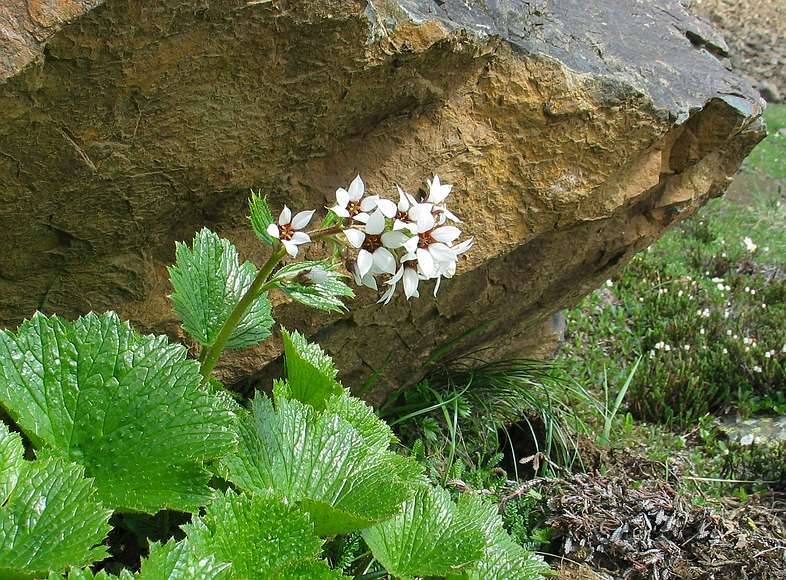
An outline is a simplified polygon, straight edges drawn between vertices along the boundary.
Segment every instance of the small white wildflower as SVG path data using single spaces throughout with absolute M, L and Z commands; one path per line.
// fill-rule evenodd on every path
M 664 350 L 668 352 L 671 351 L 671 346 L 667 344 L 664 346 Z
M 678 297 L 682 297 L 684 293 L 683 290 L 679 290 L 677 294 Z
M 750 347 L 746 346 L 744 349 L 744 350 L 746 353 L 750 352 Z
M 707 308 L 706 308 L 702 311 L 701 312 L 701 316 L 705 318 L 711 317 L 710 316 L 710 310 Z
M 378 207 L 369 217 L 363 229 L 354 228 L 343 230 L 350 245 L 359 249 L 357 260 L 357 269 L 356 276 L 363 280 L 370 272 L 395 274 L 396 269 L 396 261 L 394 255 L 390 252 L 389 247 L 399 247 L 399 238 L 391 239 L 388 234 L 394 234 L 398 232 L 390 232 L 383 234 L 385 227 L 385 217 Z
M 767 304 L 766 303 L 762 303 L 761 306 L 762 309 L 766 309 L 767 308 Z
M 688 351 L 690 351 L 691 347 L 689 344 L 685 344 L 684 346 L 683 344 L 683 350 Z
M 752 369 L 754 373 L 762 373 L 763 371 L 762 367 L 758 365 L 754 365 Z
M 764 247 L 763 250 L 764 253 L 769 252 L 769 247 Z
M 726 252 L 722 252 L 721 255 L 722 258 L 726 258 L 727 257 L 727 253 Z
M 724 347 L 722 350 L 723 354 L 728 354 L 728 349 Z
M 726 335 L 729 336 L 731 336 L 732 335 L 732 331 L 729 329 L 726 330 Z
M 613 287 L 613 282 L 611 279 L 607 279 L 605 282 L 606 287 L 610 288 Z
M 705 330 L 704 328 L 700 328 L 700 335 L 704 335 L 705 334 Z
M 644 302 L 644 298 L 643 297 L 639 297 L 638 301 L 642 303 Z
M 756 251 L 757 247 L 757 246 L 752 240 L 750 237 L 744 237 L 742 242 L 745 247 L 747 251 L 752 253 Z
M 336 215 L 345 218 L 352 218 L 353 220 L 365 223 L 369 217 L 367 213 L 363 213 L 361 206 L 361 200 L 365 192 L 365 186 L 361 177 L 357 175 L 350 184 L 349 189 L 340 188 L 336 190 L 336 205 L 330 208 Z
M 722 282 L 723 280 L 724 279 L 717 277 L 715 277 L 711 279 L 712 282 L 716 284 Z
M 716 287 L 719 291 L 723 292 L 725 289 L 725 287 L 723 283 L 718 283 Z
M 764 353 L 764 357 L 767 359 L 769 359 L 775 354 L 774 351 L 767 351 Z
M 743 340 L 743 344 L 748 345 L 751 343 L 751 339 L 748 337 L 744 337 Z
M 752 296 L 756 294 L 756 290 L 755 289 L 751 289 L 750 293 Z
M 657 350 L 663 350 L 665 346 L 665 345 L 661 340 L 654 345 L 654 348 Z
M 299 212 L 293 217 L 290 209 L 285 205 L 280 215 L 277 223 L 270 224 L 267 229 L 267 233 L 272 237 L 280 240 L 289 255 L 293 257 L 297 256 L 298 252 L 298 246 L 312 241 L 306 233 L 299 231 L 306 227 L 311 220 L 315 211 L 313 210 Z
M 733 340 L 738 340 L 739 338 L 740 337 L 736 334 L 735 334 L 732 336 Z

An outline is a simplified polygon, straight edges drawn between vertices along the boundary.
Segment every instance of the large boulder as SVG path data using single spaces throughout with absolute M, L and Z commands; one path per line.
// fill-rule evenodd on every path
M 175 240 L 189 240 L 205 224 L 236 243 L 249 259 L 263 260 L 265 252 L 248 231 L 246 202 L 250 187 L 270 195 L 275 206 L 320 207 L 360 171 L 371 190 L 392 194 L 395 182 L 415 191 L 433 171 L 454 185 L 453 206 L 478 244 L 438 296 L 378 307 L 376 294 L 362 290 L 348 315 L 320 315 L 276 296 L 276 319 L 319 340 L 353 386 L 377 371 L 376 393 L 415 380 L 429 356 L 453 338 L 459 351 L 485 347 L 484 356 L 545 354 L 558 327 L 553 313 L 579 299 L 674 223 L 723 190 L 747 153 L 763 137 L 760 97 L 720 61 L 723 41 L 675 0 L 483 0 L 203 0 L 188 3 L 181 0 L 10 0 L 0 10 L 0 325 L 12 326 L 38 309 L 72 318 L 88 311 L 117 310 L 145 331 L 178 333 L 165 266 L 172 262 Z M 220 370 L 231 381 L 273 368 L 281 347 L 272 342 L 255 350 L 230 353 Z

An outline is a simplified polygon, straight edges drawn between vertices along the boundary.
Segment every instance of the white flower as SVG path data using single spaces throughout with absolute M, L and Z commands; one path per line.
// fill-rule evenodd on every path
M 606 287 L 610 288 L 613 287 L 613 282 L 611 279 L 607 279 L 605 283 Z
M 369 215 L 377 209 L 387 218 L 394 218 L 397 213 L 397 207 L 395 203 L 387 199 L 381 197 L 376 195 L 366 197 L 362 200 L 360 205 L 361 211 L 361 215 Z M 362 220 L 358 220 L 356 216 L 356 221 L 364 221 Z
M 420 280 L 425 278 L 417 271 L 416 260 L 416 256 L 411 253 L 407 253 L 401 259 L 401 265 L 396 272 L 386 283 L 389 287 L 378 302 L 386 304 L 390 302 L 395 292 L 397 283 L 401 281 L 404 289 L 404 293 L 407 300 L 419 297 L 418 285 Z
M 665 344 L 667 345 L 664 345 L 664 350 L 668 352 L 671 351 L 671 346 L 669 344 Z
M 748 251 L 752 253 L 756 251 L 757 247 L 758 246 L 754 243 L 750 237 L 745 237 L 742 242 L 746 249 Z
M 433 180 L 427 182 L 429 186 L 429 193 L 427 197 L 426 202 L 434 205 L 434 211 L 438 216 L 440 224 L 444 223 L 447 218 L 454 222 L 461 223 L 459 219 L 451 212 L 447 208 L 443 203 L 452 190 L 452 185 L 448 184 L 442 184 L 438 176 L 435 174 Z
M 336 215 L 345 218 L 351 218 L 356 221 L 365 222 L 368 218 L 368 214 L 363 212 L 361 205 L 361 200 L 365 191 L 365 186 L 363 181 L 358 174 L 351 183 L 348 190 L 342 188 L 336 189 L 336 205 L 330 208 Z
M 383 234 L 385 227 L 385 217 L 378 207 L 369 217 L 363 229 L 350 228 L 343 231 L 350 245 L 359 249 L 356 263 L 358 276 L 363 280 L 370 272 L 394 274 L 396 270 L 396 259 L 387 247 L 397 247 L 389 237 Z
M 728 354 L 728 349 L 724 347 L 722 351 L 724 355 L 725 354 Z
M 436 296 L 440 287 L 442 277 L 448 278 L 452 278 L 456 271 L 457 265 L 457 259 L 449 262 L 436 262 L 437 269 L 436 282 L 433 294 Z M 456 258 L 470 249 L 474 244 L 474 238 L 471 238 L 451 248 L 455 254 Z
M 304 211 L 300 212 L 293 217 L 290 209 L 285 205 L 280 215 L 277 223 L 270 224 L 267 229 L 268 235 L 280 240 L 289 255 L 295 257 L 298 253 L 298 246 L 312 241 L 306 233 L 299 231 L 306 227 L 311 220 L 315 212 L 314 210 Z
M 762 373 L 763 370 L 761 366 L 757 365 L 754 365 L 752 370 L 756 373 Z
M 415 225 L 410 220 L 409 215 L 409 210 L 417 204 L 417 203 L 413 196 L 401 188 L 397 186 L 397 188 L 399 195 L 399 201 L 396 207 L 396 212 L 394 219 L 393 230 L 397 230 L 408 229 L 414 232 L 415 230 Z

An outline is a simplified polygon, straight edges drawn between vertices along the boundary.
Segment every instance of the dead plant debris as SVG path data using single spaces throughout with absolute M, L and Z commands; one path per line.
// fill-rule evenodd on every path
M 706 578 L 743 580 L 786 578 L 786 524 L 783 503 L 773 500 L 766 506 L 751 500 L 744 502 L 728 499 L 712 508 L 693 504 L 691 495 L 678 494 L 668 482 L 656 479 L 636 481 L 622 475 L 609 476 L 578 474 L 566 479 L 550 480 L 540 485 L 548 500 L 549 516 L 546 523 L 551 526 L 564 556 L 574 561 L 583 562 L 619 578 L 652 578 L 657 580 Z

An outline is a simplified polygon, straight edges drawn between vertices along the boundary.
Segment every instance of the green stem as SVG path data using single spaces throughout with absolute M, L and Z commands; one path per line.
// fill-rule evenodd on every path
M 261 268 L 250 287 L 237 304 L 223 325 L 214 343 L 200 352 L 200 360 L 201 364 L 200 371 L 203 377 L 207 378 L 217 363 L 225 347 L 227 342 L 249 308 L 262 292 L 270 288 L 266 284 L 276 266 L 286 254 L 284 246 L 279 246 Z M 343 229 L 341 224 L 320 230 L 308 232 L 313 242 L 338 233 Z
M 205 379 L 210 375 L 223 351 L 229 338 L 251 305 L 265 289 L 265 284 L 276 266 L 286 253 L 284 248 L 280 247 L 274 252 L 260 270 L 249 288 L 232 311 L 222 327 L 214 343 L 208 347 L 201 365 L 200 372 Z

